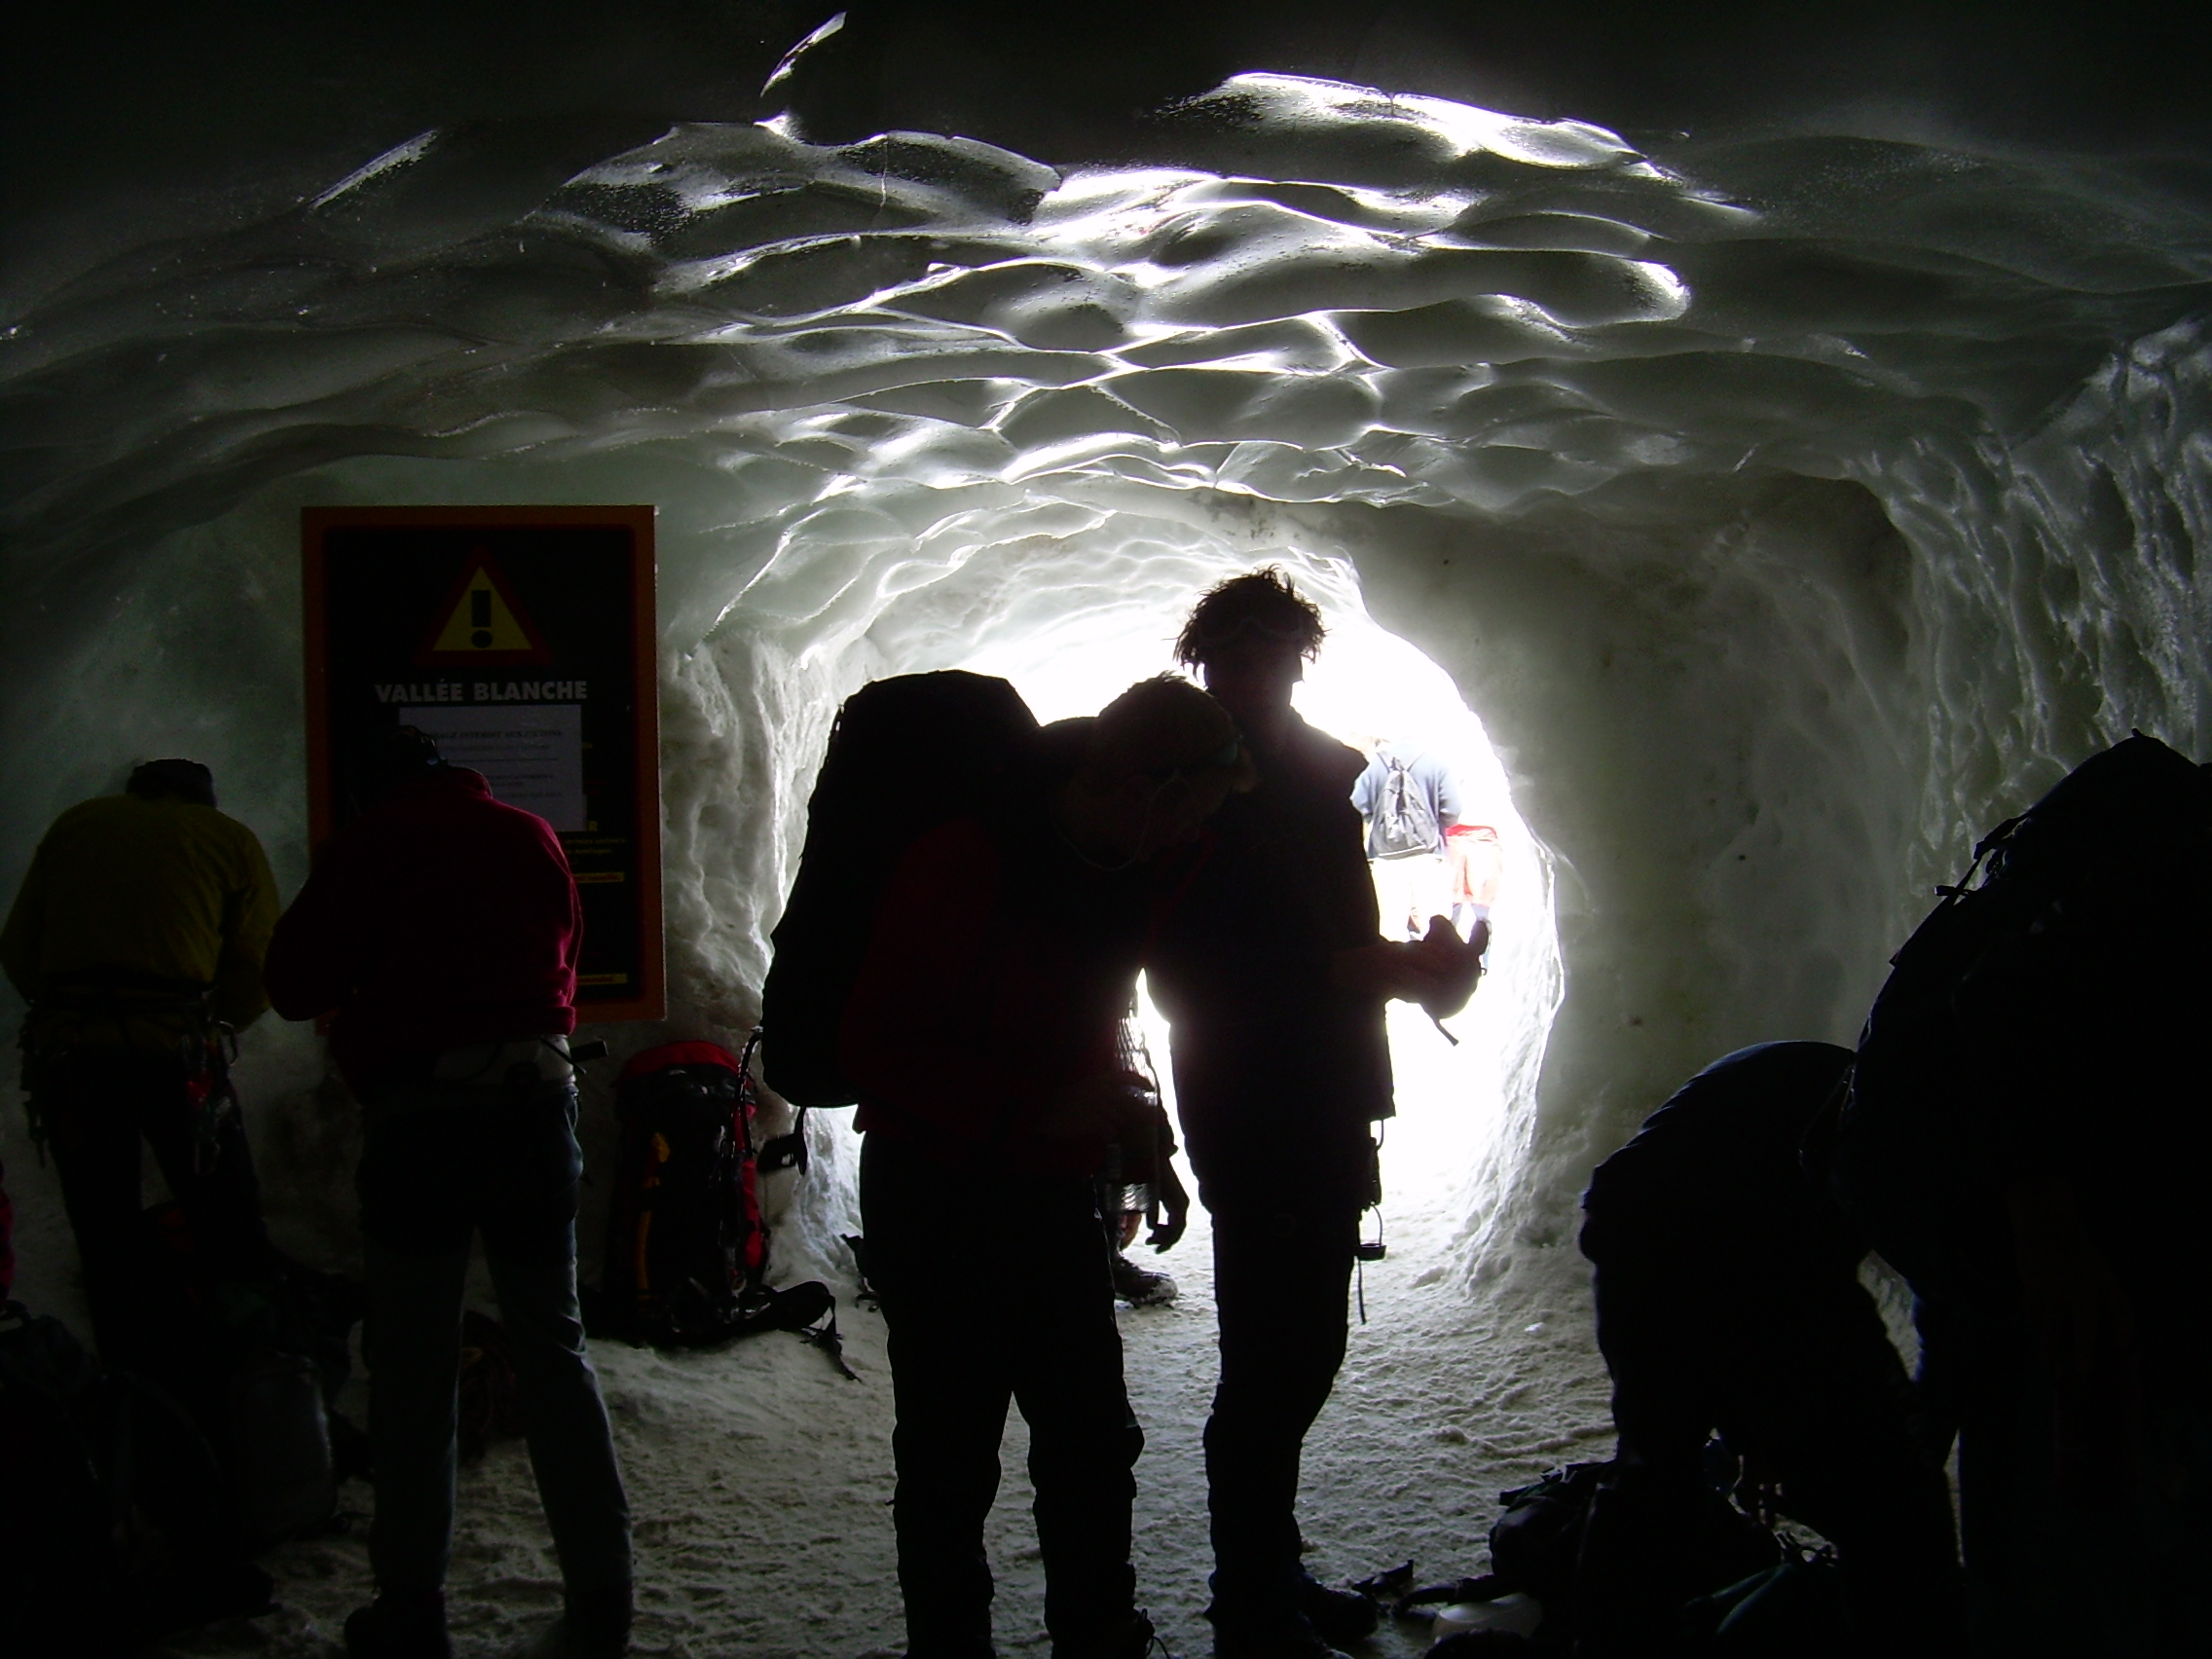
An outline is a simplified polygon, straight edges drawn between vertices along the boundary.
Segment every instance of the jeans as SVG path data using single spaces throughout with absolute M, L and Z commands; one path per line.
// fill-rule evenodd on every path
M 1034 1513 L 1047 1578 L 1046 1624 L 1056 1647 L 1083 1647 L 1127 1626 L 1135 1592 L 1130 1554 L 1133 1468 L 1144 1439 L 1127 1403 L 1107 1251 L 1090 1182 L 1080 1177 L 957 1176 L 915 1146 L 876 1133 L 865 1137 L 860 1185 L 868 1271 L 886 1320 L 896 1411 L 894 1516 L 910 1659 L 966 1659 L 990 1653 L 993 1585 L 983 1547 L 983 1530 L 1000 1479 L 999 1450 L 1011 1402 L 1030 1426 Z M 956 1198 L 990 1219 L 1000 1268 L 986 1288 L 947 1267 L 944 1239 Z
M 1988 1239 L 1979 1261 L 1939 1259 L 1924 1279 L 1923 1329 L 1943 1365 L 1959 1417 L 1959 1497 L 1974 1653 L 2010 1659 L 2103 1658 L 2190 1651 L 2203 1644 L 2212 1563 L 2212 1411 L 2204 1382 L 2203 1249 L 2186 1235 L 2196 1228 L 2194 1212 L 2154 1193 L 2142 1202 L 2183 1236 L 2178 1250 L 2115 1252 L 2135 1323 L 2131 1339 L 2108 1346 L 2099 1365 L 2083 1369 L 2052 1363 L 2017 1284 L 2003 1285 L 1999 1272 L 2010 1265 L 2009 1236 Z M 2095 1587 L 2078 1594 L 2053 1594 L 2050 1563 L 2067 1563 L 2067 1583 Z
M 211 1143 L 202 1145 L 181 1063 L 172 1055 L 120 1048 L 70 1050 L 39 1066 L 32 1099 L 44 1121 L 81 1257 L 96 1345 L 105 1364 L 138 1370 L 160 1356 L 139 1351 L 161 1311 L 148 1303 L 156 1285 L 147 1269 L 141 1193 L 141 1137 L 148 1145 L 183 1212 L 208 1277 L 252 1280 L 266 1270 L 268 1249 L 256 1178 L 242 1124 L 235 1113 L 223 1119 Z
M 1358 1211 L 1224 1207 L 1212 1215 L 1221 1375 L 1203 1435 L 1215 1572 L 1213 1613 L 1218 1623 L 1271 1622 L 1296 1604 L 1302 1541 L 1295 1514 L 1303 1440 L 1328 1399 L 1345 1355 L 1348 1332 L 1347 1296 L 1358 1237 Z
M 369 1308 L 365 1346 L 370 1375 L 370 1427 L 376 1463 L 376 1506 L 369 1554 L 380 1591 L 441 1589 L 449 1567 L 454 1527 L 461 1327 L 471 1235 L 480 1231 L 512 1357 L 532 1464 L 570 1597 L 626 1595 L 632 1576 L 630 1515 L 598 1382 L 586 1352 L 576 1292 L 574 1225 L 581 1159 L 575 1135 L 576 1092 L 568 1084 L 540 1084 L 518 1089 L 421 1086 L 381 1098 L 370 1121 L 358 1180 L 367 1248 Z

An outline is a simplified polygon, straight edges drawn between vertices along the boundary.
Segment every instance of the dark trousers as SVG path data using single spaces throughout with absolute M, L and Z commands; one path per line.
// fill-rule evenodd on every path
M 1953 1654 L 1963 1638 L 1960 1573 L 1947 1482 L 1917 1432 L 1912 1387 L 1870 1297 L 1845 1272 L 1765 1279 L 1700 1257 L 1643 1248 L 1600 1261 L 1595 1276 L 1599 1343 L 1612 1379 L 1621 1463 L 1585 1537 L 1585 1579 L 1593 1608 L 1591 1652 L 1645 1652 L 1639 1619 L 1669 1620 L 1682 1598 L 1722 1588 L 1721 1582 L 1670 1582 L 1675 1569 L 1693 1575 L 1706 1544 L 1698 1521 L 1711 1501 L 1702 1451 L 1714 1430 L 1752 1468 L 1780 1483 L 1782 1509 L 1836 1544 L 1858 1637 L 1874 1652 Z
M 367 1250 L 369 1311 L 364 1344 L 370 1378 L 370 1424 L 376 1461 L 376 1506 L 369 1552 L 379 1589 L 407 1592 L 442 1588 L 450 1560 L 455 1510 L 461 1330 L 471 1235 L 481 1232 L 513 1363 L 534 1473 L 571 1598 L 626 1596 L 632 1575 L 630 1515 L 597 1379 L 586 1352 L 576 1295 L 574 1224 L 581 1159 L 574 1133 L 576 1095 L 567 1085 L 539 1085 L 525 1090 L 420 1088 L 381 1099 L 370 1124 L 358 1182 Z
M 2194 1650 L 2205 1644 L 2212 1603 L 2212 1403 L 2204 1380 L 2212 1364 L 2202 1309 L 2207 1271 L 2199 1242 L 2114 1252 L 2128 1271 L 2136 1338 L 2085 1372 L 2053 1363 L 2030 1319 L 2016 1284 L 2005 1283 L 2002 1236 L 1975 1262 L 1951 1261 L 1923 1279 L 1922 1332 L 1953 1396 L 1959 1423 L 1959 1494 L 1974 1654 L 1995 1659 L 2109 1659 Z M 2144 1207 L 2183 1232 L 2194 1216 L 2183 1203 L 2145 1198 Z M 2066 1587 L 2094 1585 L 2094 1593 L 2053 1592 L 2052 1563 L 2064 1563 Z
M 235 1113 L 223 1118 L 213 1139 L 203 1141 L 181 1063 L 173 1055 L 118 1048 L 69 1051 L 42 1061 L 34 1081 L 33 1103 L 45 1124 L 82 1261 L 96 1346 L 106 1363 L 140 1370 L 153 1355 L 139 1351 L 160 1318 L 147 1258 L 141 1196 L 141 1140 L 151 1147 L 164 1176 L 184 1213 L 206 1277 L 255 1280 L 266 1270 L 268 1249 L 258 1187 L 242 1124 Z
M 864 1143 L 859 1185 L 869 1273 L 886 1320 L 896 1406 L 894 1516 L 910 1659 L 960 1659 L 990 1653 L 992 1585 L 982 1535 L 1000 1478 L 999 1451 L 1010 1404 L 1017 1405 L 1030 1430 L 1035 1521 L 1047 1578 L 1046 1624 L 1056 1647 L 1085 1645 L 1127 1626 L 1135 1580 L 1129 1562 L 1135 1462 L 1144 1441 L 1126 1399 L 1108 1258 L 1091 1184 L 1083 1178 L 957 1175 L 911 1144 L 870 1132 Z M 971 1278 L 945 1272 L 945 1227 L 960 1212 L 987 1216 L 999 1269 L 984 1297 Z
M 1211 1536 L 1216 1565 L 1212 1585 L 1217 1621 L 1266 1623 L 1296 1604 L 1302 1541 L 1295 1514 L 1303 1440 L 1329 1397 L 1346 1348 L 1348 1289 L 1358 1236 L 1358 1211 L 1237 1208 L 1217 1209 L 1212 1220 L 1221 1375 L 1204 1433 Z

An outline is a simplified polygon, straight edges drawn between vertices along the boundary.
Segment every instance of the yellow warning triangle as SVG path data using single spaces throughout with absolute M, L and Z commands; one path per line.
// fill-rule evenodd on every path
M 537 645 L 484 564 L 477 563 L 429 646 L 431 652 L 460 654 L 532 652 Z

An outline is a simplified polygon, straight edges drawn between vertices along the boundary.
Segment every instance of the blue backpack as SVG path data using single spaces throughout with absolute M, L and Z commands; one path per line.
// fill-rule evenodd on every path
M 1388 753 L 1383 754 L 1386 775 L 1381 791 L 1371 847 L 1372 856 L 1386 859 L 1420 853 L 1432 853 L 1441 849 L 1442 835 L 1429 794 L 1413 773 L 1412 762 Z

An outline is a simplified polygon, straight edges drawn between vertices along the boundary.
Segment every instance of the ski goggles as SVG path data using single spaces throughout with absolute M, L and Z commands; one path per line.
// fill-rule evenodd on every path
M 1224 621 L 1198 620 L 1194 630 L 1197 641 L 1205 645 L 1220 645 L 1249 633 L 1273 643 L 1297 645 L 1303 649 L 1309 643 L 1314 626 L 1309 622 L 1276 623 L 1252 614 L 1246 614 Z

